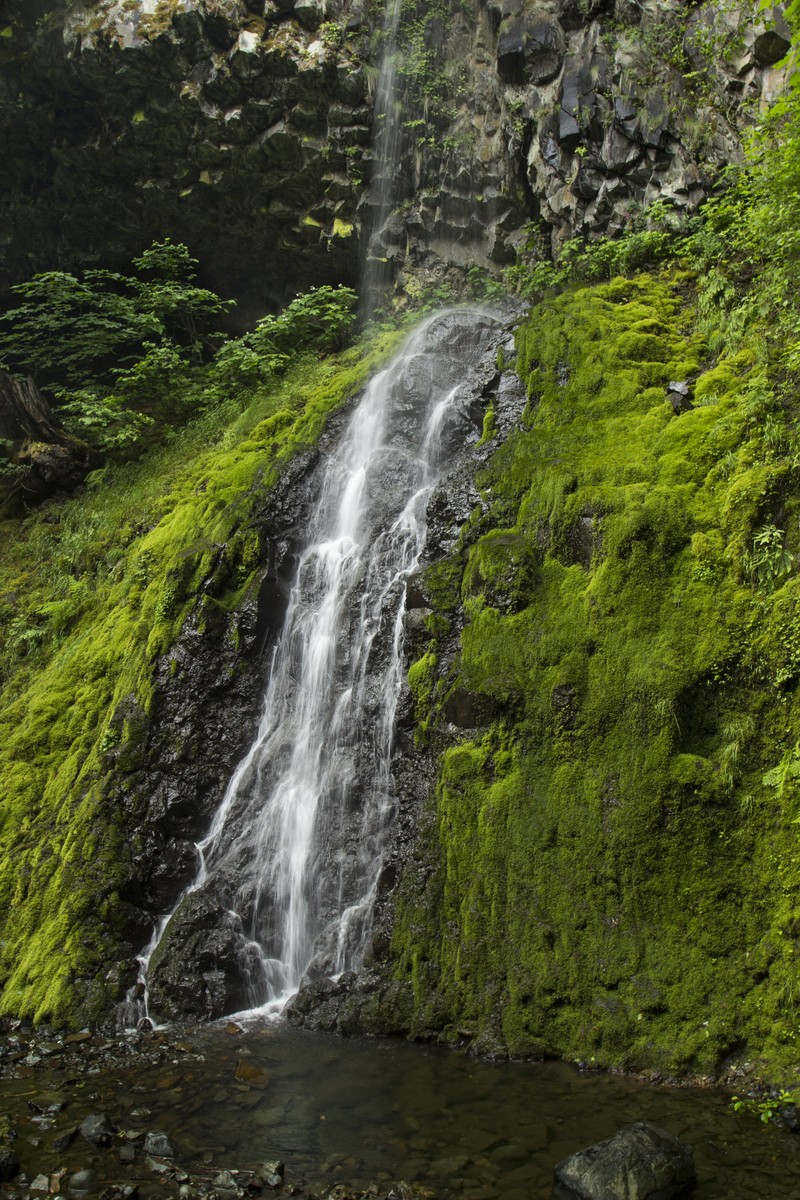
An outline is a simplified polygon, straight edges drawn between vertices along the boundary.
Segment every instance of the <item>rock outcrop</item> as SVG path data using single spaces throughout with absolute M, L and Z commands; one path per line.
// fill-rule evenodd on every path
M 102 0 L 46 6 L 34 25 L 27 5 L 11 0 L 1 49 L 0 134 L 9 164 L 0 183 L 0 290 L 40 269 L 126 262 L 150 241 L 166 234 L 191 245 L 216 290 L 240 298 L 242 318 L 326 280 L 353 282 L 370 233 L 373 252 L 387 259 L 410 301 L 428 283 L 459 280 L 470 266 L 495 271 L 533 246 L 544 252 L 567 237 L 617 233 L 657 199 L 672 213 L 692 212 L 703 199 L 722 165 L 737 157 L 744 112 L 778 87 L 789 34 L 777 9 L 748 24 L 744 8 L 612 0 L 579 5 L 571 0 L 471 0 L 452 13 L 447 4 L 404 9 L 398 37 L 402 95 L 400 168 L 393 180 L 394 208 L 376 232 L 369 74 L 381 51 L 374 20 L 355 0 L 320 5 L 314 0 Z
M 637 1122 L 622 1129 L 615 1135 L 569 1156 L 555 1167 L 556 1195 L 566 1200 L 666 1200 L 687 1195 L 696 1182 L 692 1148 L 665 1130 L 649 1122 Z

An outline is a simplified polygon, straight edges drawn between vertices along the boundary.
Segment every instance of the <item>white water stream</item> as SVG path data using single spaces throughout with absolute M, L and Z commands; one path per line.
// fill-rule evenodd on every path
M 296 575 L 282 632 L 275 649 L 259 727 L 252 745 L 236 769 L 206 837 L 197 845 L 200 865 L 196 879 L 179 900 L 202 889 L 241 928 L 249 1004 L 258 1012 L 279 1011 L 312 962 L 328 975 L 359 966 L 370 930 L 373 902 L 396 806 L 390 767 L 396 706 L 405 671 L 402 653 L 405 583 L 419 562 L 426 536 L 426 503 L 444 465 L 443 447 L 463 423 L 464 350 L 453 352 L 451 342 L 464 338 L 464 321 L 475 320 L 475 342 L 488 319 L 472 314 L 441 313 L 420 325 L 390 365 L 371 380 L 322 476 L 320 494 Z M 165 915 L 142 959 L 142 979 L 171 918 Z

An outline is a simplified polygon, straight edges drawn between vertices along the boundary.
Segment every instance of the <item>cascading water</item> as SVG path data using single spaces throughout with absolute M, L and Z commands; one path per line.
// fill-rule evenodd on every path
M 370 230 L 363 264 L 361 294 L 363 304 L 370 307 L 380 300 L 387 287 L 391 274 L 391 266 L 388 256 L 392 236 L 385 228 L 399 190 L 401 140 L 400 99 L 397 68 L 398 58 L 397 42 L 402 0 L 388 0 L 382 31 L 383 52 L 375 91 L 373 151 L 370 188 L 366 198 L 370 208 Z
M 172 914 L 163 920 L 142 960 L 145 969 L 157 945 L 161 954 L 181 911 L 206 900 L 236 941 L 240 987 L 233 1002 L 238 1009 L 278 1010 L 310 967 L 330 975 L 359 965 L 370 930 L 374 898 L 395 810 L 391 765 L 395 710 L 404 679 L 403 634 L 405 582 L 418 565 L 425 541 L 427 500 L 454 449 L 477 436 L 475 396 L 464 382 L 501 326 L 493 318 L 472 310 L 454 310 L 426 320 L 388 367 L 369 383 L 321 477 L 320 496 L 297 571 L 282 633 L 275 648 L 260 725 L 252 745 L 235 772 L 207 835 L 198 845 L 200 871 Z

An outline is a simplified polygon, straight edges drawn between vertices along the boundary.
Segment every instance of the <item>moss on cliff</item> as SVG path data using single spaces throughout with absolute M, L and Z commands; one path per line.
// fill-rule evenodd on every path
M 23 521 L 3 522 L 0 564 L 0 620 L 4 635 L 3 686 L 0 695 L 0 1012 L 67 1023 L 103 1015 L 119 986 L 114 974 L 98 975 L 126 950 L 116 933 L 119 884 L 130 854 L 120 829 L 121 816 L 110 799 L 114 779 L 132 768 L 145 738 L 156 666 L 190 616 L 201 626 L 215 611 L 235 609 L 260 576 L 257 532 L 248 521 L 288 458 L 318 438 L 328 413 L 356 391 L 392 341 L 389 335 L 365 353 L 355 349 L 326 362 L 301 361 L 283 382 L 259 391 L 242 414 L 232 403 L 181 432 L 168 447 L 140 463 L 110 471 L 85 496 L 50 505 Z
M 519 368 L 531 395 L 522 426 L 493 457 L 481 482 L 491 506 L 475 541 L 465 529 L 460 554 L 465 625 L 457 674 L 446 681 L 488 698 L 498 718 L 458 744 L 445 732 L 433 821 L 427 823 L 398 899 L 393 950 L 398 971 L 415 989 L 414 1031 L 449 1028 L 502 1039 L 515 1054 L 544 1052 L 631 1068 L 715 1072 L 728 1058 L 756 1058 L 775 1078 L 798 1060 L 796 960 L 800 932 L 798 824 L 800 817 L 800 644 L 795 627 L 800 585 L 791 557 L 797 549 L 800 482 L 788 439 L 770 437 L 762 370 L 755 350 L 746 345 L 712 365 L 697 333 L 690 279 L 675 273 L 574 290 L 537 307 L 518 336 Z M 695 407 L 676 415 L 667 393 L 669 381 L 695 379 Z M 414 673 L 424 679 L 426 699 L 437 695 L 430 648 Z M 753 568 L 762 545 L 772 568 Z M 431 588 L 434 610 L 449 603 Z M 427 704 L 426 729 L 436 724 Z

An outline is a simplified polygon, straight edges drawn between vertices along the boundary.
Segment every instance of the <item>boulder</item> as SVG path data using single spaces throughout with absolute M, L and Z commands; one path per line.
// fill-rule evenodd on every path
M 637 1122 L 622 1129 L 615 1135 L 580 1151 L 561 1161 L 555 1168 L 556 1195 L 567 1200 L 670 1200 L 688 1194 L 696 1182 L 692 1148 L 667 1131 L 649 1122 Z
M 566 45 L 563 31 L 558 23 L 552 19 L 541 15 L 531 14 L 524 18 L 516 16 L 507 17 L 501 24 L 498 42 L 497 67 L 500 77 L 504 82 L 517 85 L 527 83 L 539 86 L 555 78 L 561 69 L 563 63 Z
M 167 1135 L 160 1131 L 151 1131 L 146 1134 L 144 1141 L 144 1152 L 149 1155 L 166 1158 L 175 1158 L 175 1152 L 171 1143 Z
M 757 64 L 762 67 L 773 66 L 788 54 L 790 47 L 790 41 L 774 28 L 758 34 L 754 42 L 753 51 Z
M 218 902 L 200 892 L 195 892 L 186 897 L 177 908 L 151 961 L 148 974 L 151 1009 L 159 1016 L 170 1018 L 190 1016 L 203 1020 L 213 1020 L 248 1006 L 248 974 L 252 965 L 238 920 Z
M 20 1161 L 14 1152 L 9 1147 L 0 1147 L 0 1182 L 9 1181 L 15 1178 L 20 1173 Z

